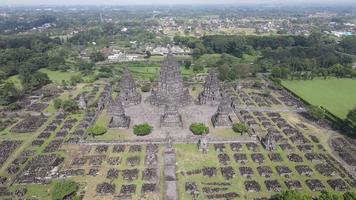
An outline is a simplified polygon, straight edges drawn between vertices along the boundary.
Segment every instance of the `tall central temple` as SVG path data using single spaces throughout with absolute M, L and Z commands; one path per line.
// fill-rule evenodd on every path
M 169 102 L 170 98 L 174 99 L 174 104 L 179 107 L 185 106 L 191 102 L 191 97 L 188 89 L 183 87 L 183 82 L 178 63 L 175 59 L 173 55 L 169 53 L 166 59 L 163 63 L 161 67 L 158 81 L 154 84 L 152 89 L 151 96 L 147 99 L 152 105 L 159 106 L 164 106 L 173 102 Z

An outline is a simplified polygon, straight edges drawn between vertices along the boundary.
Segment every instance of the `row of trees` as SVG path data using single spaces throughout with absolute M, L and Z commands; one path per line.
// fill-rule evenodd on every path
M 262 55 L 253 66 L 253 72 L 272 72 L 274 77 L 279 78 L 286 78 L 290 77 L 300 79 L 312 79 L 317 76 L 354 77 L 356 76 L 356 70 L 352 69 L 352 56 L 345 53 L 340 53 L 340 49 L 348 53 L 354 53 L 353 47 L 354 37 L 346 37 L 338 44 L 329 38 L 318 33 L 314 33 L 308 37 L 302 36 L 238 36 L 234 35 L 230 36 L 223 36 L 219 35 L 207 36 L 200 38 L 178 36 L 174 38 L 174 43 L 185 45 L 193 49 L 193 56 L 198 58 L 205 54 L 211 54 L 215 53 L 222 54 L 226 53 L 237 58 L 242 58 L 244 54 L 255 55 L 257 51 Z M 227 71 L 231 74 L 230 70 L 225 66 L 223 71 Z

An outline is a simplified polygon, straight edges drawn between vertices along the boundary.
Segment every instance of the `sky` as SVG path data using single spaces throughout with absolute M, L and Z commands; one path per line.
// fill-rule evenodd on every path
M 24 5 L 114 5 L 112 4 L 119 5 L 136 5 L 134 4 L 143 5 L 156 5 L 163 4 L 167 5 L 180 4 L 277 4 L 275 5 L 284 4 L 336 4 L 340 5 L 347 4 L 356 4 L 356 0 L 0 0 L 0 4 L 5 5 L 19 5 L 17 4 Z

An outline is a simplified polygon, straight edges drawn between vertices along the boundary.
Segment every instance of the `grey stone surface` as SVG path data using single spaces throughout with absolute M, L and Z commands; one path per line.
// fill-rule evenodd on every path
M 118 98 L 115 100 L 114 100 L 110 97 L 108 108 L 108 113 L 111 117 L 111 119 L 109 125 L 110 128 L 129 128 L 130 122 L 130 117 L 126 116 L 125 113 L 123 106 L 120 99 Z
M 216 73 L 213 69 L 209 69 L 209 73 L 205 80 L 205 82 L 203 86 L 204 90 L 199 94 L 198 99 L 200 104 L 218 104 L 218 103 L 221 98 L 221 96 L 219 86 L 219 81 Z
M 120 85 L 120 93 L 119 97 L 123 105 L 127 106 L 132 105 L 136 105 L 140 103 L 142 98 L 140 93 L 137 92 L 135 82 L 130 72 L 126 67 L 121 78 Z
M 178 107 L 182 107 L 188 105 L 191 101 L 191 97 L 188 89 L 183 87 L 183 82 L 178 63 L 175 59 L 173 55 L 169 53 L 166 58 L 161 67 L 159 76 L 158 80 L 154 84 L 151 92 L 151 96 L 147 99 L 152 105 L 159 106 L 163 106 L 169 103 L 169 98 L 174 99 L 175 103 Z
M 162 116 L 161 117 L 160 123 L 161 127 L 183 127 L 182 116 L 179 114 L 177 106 L 176 107 L 174 99 L 170 98 L 169 97 L 169 101 L 165 106 L 164 112 Z
M 224 127 L 229 127 L 232 125 L 232 121 L 230 117 L 229 118 L 229 114 L 231 111 L 231 100 L 228 96 L 224 96 L 221 100 L 217 110 L 215 114 L 213 115 L 211 120 L 213 125 L 215 128 Z

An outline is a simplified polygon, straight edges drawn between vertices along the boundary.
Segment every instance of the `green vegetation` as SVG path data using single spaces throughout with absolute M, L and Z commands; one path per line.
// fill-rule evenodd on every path
M 142 124 L 134 125 L 133 130 L 134 134 L 138 136 L 143 136 L 147 135 L 151 133 L 153 129 L 153 127 L 146 123 Z
M 89 135 L 93 136 L 93 137 L 102 135 L 106 133 L 107 132 L 107 128 L 103 126 L 99 125 L 95 125 L 87 129 Z
M 248 126 L 246 124 L 242 123 L 234 123 L 232 127 L 233 131 L 237 133 L 240 133 L 241 135 L 247 132 L 248 132 Z
M 209 127 L 205 126 L 205 124 L 203 123 L 194 123 L 190 125 L 190 129 L 194 135 L 204 135 L 209 133 Z
M 149 92 L 151 89 L 151 84 L 147 83 L 142 86 L 141 87 L 141 91 L 144 92 Z
M 314 120 L 318 120 L 317 121 L 325 118 L 325 111 L 319 106 L 318 106 L 313 105 L 309 106 L 309 112 L 311 116 Z
M 57 98 L 53 101 L 53 104 L 55 109 L 59 109 L 61 108 L 66 112 L 73 112 L 71 113 L 78 111 L 79 108 L 77 102 L 75 100 L 71 99 L 61 100 L 63 99 Z
M 76 182 L 72 181 L 68 181 L 64 180 L 65 181 L 56 182 L 53 187 L 52 194 L 52 200 L 62 200 L 76 192 L 78 189 L 78 185 Z
M 345 121 L 346 125 L 351 128 L 350 129 L 350 130 L 354 130 L 354 132 L 356 131 L 356 107 L 352 109 L 352 111 L 351 109 L 347 115 L 347 117 Z M 352 134 L 356 134 L 356 133 L 355 133 Z
M 321 80 L 323 79 L 307 80 L 303 80 L 283 81 L 282 84 L 297 95 L 308 102 L 313 105 L 317 105 L 321 106 L 330 112 L 343 119 L 344 119 L 349 111 L 356 106 L 356 79 L 338 79 L 332 78 L 334 79 Z
M 298 191 L 292 190 L 288 190 L 284 191 L 280 194 L 276 195 L 276 200 L 310 200 L 313 199 L 309 196 L 308 196 L 305 194 Z

